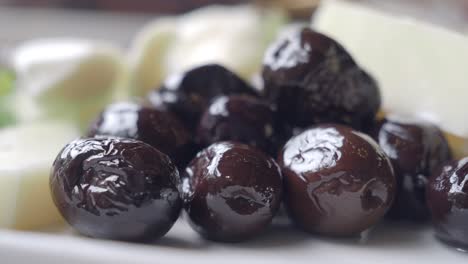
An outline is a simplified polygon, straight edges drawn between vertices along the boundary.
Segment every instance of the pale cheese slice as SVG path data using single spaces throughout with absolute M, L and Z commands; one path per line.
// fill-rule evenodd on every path
M 264 51 L 269 43 L 276 35 L 281 26 L 287 21 L 285 13 L 276 9 L 262 10 L 250 5 L 232 6 L 215 5 L 199 9 L 178 17 L 158 18 L 140 31 L 131 46 L 129 54 L 129 62 L 132 74 L 131 90 L 133 95 L 146 96 L 151 90 L 159 88 L 166 77 L 170 75 L 180 73 L 195 67 L 205 64 L 215 63 L 223 65 L 248 80 L 259 72 Z
M 448 134 L 454 150 L 457 156 L 468 155 L 468 109 L 465 104 L 468 97 L 468 37 L 424 22 L 414 20 L 407 17 L 392 15 L 348 1 L 329 0 L 322 3 L 313 20 L 313 27 L 335 39 L 343 45 L 353 55 L 355 59 L 377 79 L 382 90 L 384 111 L 402 116 L 421 118 L 436 123 Z
M 173 18 L 159 18 L 146 26 L 138 33 L 132 44 L 129 55 L 129 62 L 131 69 L 132 76 L 131 85 L 131 95 L 141 96 L 145 96 L 153 89 L 162 83 L 167 74 L 166 70 L 163 65 L 169 48 L 173 42 L 176 35 L 177 23 L 177 19 Z
M 16 73 L 15 96 L 16 113 L 20 121 L 27 122 L 41 119 L 58 118 L 63 120 L 77 122 L 83 127 L 87 127 L 89 123 L 103 108 L 109 102 L 116 97 L 122 98 L 126 96 L 126 89 L 128 85 L 128 73 L 122 50 L 109 43 L 83 39 L 62 38 L 32 40 L 21 44 L 12 52 L 11 59 L 12 67 Z
M 45 121 L 45 122 L 25 124 L 0 130 L 0 228 L 33 229 L 49 226 L 61 222 L 61 217 L 52 201 L 49 186 L 49 175 L 52 164 L 56 156 L 66 143 L 78 136 L 78 131 L 74 126 L 64 123 Z

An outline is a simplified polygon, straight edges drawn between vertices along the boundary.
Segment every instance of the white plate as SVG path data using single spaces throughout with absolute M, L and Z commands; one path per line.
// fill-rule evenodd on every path
M 450 264 L 467 263 L 468 254 L 445 246 L 434 238 L 431 228 L 427 226 L 423 227 L 386 223 L 369 232 L 361 239 L 327 239 L 311 236 L 286 225 L 275 224 L 262 236 L 250 242 L 234 244 L 211 243 L 202 239 L 181 219 L 164 238 L 152 244 L 135 244 L 100 240 L 82 237 L 69 230 L 53 231 L 39 233 L 10 231 L 0 231 L 0 264 L 24 264 L 28 263 L 41 264 L 89 264 L 130 264 L 143 263 L 161 264 L 165 263 L 178 264 L 224 264 L 263 263 L 273 264 L 280 263 L 304 263 L 331 264 L 335 263 L 360 264 L 364 263 L 381 264 L 435 264 L 446 263 Z

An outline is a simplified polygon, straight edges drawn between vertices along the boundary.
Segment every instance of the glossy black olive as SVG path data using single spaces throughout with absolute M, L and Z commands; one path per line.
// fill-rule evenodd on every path
M 275 113 L 270 105 L 254 97 L 243 95 L 234 95 L 232 96 L 223 96 L 216 98 L 203 115 L 200 122 L 197 133 L 198 143 L 203 146 L 207 146 L 220 141 L 235 141 L 240 142 L 257 147 L 275 156 L 280 144 L 280 132 L 275 123 Z
M 169 77 L 161 88 L 150 93 L 149 100 L 156 108 L 170 111 L 177 115 L 184 124 L 190 128 L 195 130 L 202 114 L 214 98 L 222 95 L 245 94 L 256 96 L 258 92 L 234 73 L 220 65 L 215 64 L 211 64 L 192 69 L 182 74 L 177 74 Z
M 333 236 L 348 236 L 357 235 L 377 223 L 384 215 L 390 207 L 395 195 L 396 185 L 395 178 L 391 164 L 389 160 L 374 140 L 363 134 L 341 125 L 322 125 L 307 130 L 289 140 L 280 154 L 278 162 L 283 172 L 285 188 L 285 198 L 286 204 L 292 218 L 299 227 L 310 232 Z
M 451 159 L 451 152 L 447 141 L 442 133 L 436 126 L 423 122 L 398 119 L 393 117 L 381 121 L 377 128 L 375 135 L 377 141 L 392 162 L 397 180 L 397 194 L 395 202 L 388 214 L 389 219 L 403 220 L 407 220 L 419 222 L 429 220 L 429 211 L 426 203 L 425 192 L 428 179 L 434 172 L 438 168 Z
M 73 228 L 83 235 L 98 238 L 131 241 L 144 241 L 158 238 L 166 234 L 178 218 L 182 203 L 178 188 L 180 180 L 177 168 L 172 163 L 169 157 L 147 144 L 137 140 L 118 138 L 94 138 L 90 139 L 77 139 L 66 146 L 57 157 L 53 165 L 50 181 L 51 192 L 54 201 L 61 214 Z
M 263 231 L 270 224 L 280 205 L 282 190 L 282 182 L 279 168 L 274 160 L 255 148 L 243 144 L 231 142 L 221 142 L 212 145 L 198 154 L 185 171 L 183 178 L 183 188 L 185 207 L 191 226 L 204 237 L 212 240 L 226 242 L 237 242 L 251 238 Z
M 329 38 L 308 28 L 303 29 L 282 37 L 268 49 L 265 57 L 263 70 L 264 88 L 265 96 L 278 106 L 280 119 L 294 127 L 301 127 L 306 128 L 312 125 L 324 123 L 338 123 L 348 125 L 359 130 L 365 129 L 373 122 L 382 102 L 376 81 L 358 66 L 350 55 L 340 44 Z
M 468 157 L 461 160 L 449 162 L 430 177 L 427 193 L 428 204 L 431 211 L 437 237 L 449 244 L 461 249 L 468 250 Z
M 195 155 L 197 151 L 195 144 L 187 128 L 173 115 L 167 112 L 161 111 L 132 102 L 120 102 L 109 105 L 98 117 L 92 124 L 87 135 L 93 137 L 98 135 L 122 137 L 139 140 L 151 145 L 169 156 L 176 164 L 180 168 L 184 168 Z

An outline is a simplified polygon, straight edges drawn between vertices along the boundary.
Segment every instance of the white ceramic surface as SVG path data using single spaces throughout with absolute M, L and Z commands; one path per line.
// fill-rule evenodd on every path
M 138 263 L 173 264 L 224 264 L 263 263 L 273 264 L 288 263 L 304 263 L 331 264 L 335 263 L 360 264 L 366 263 L 379 264 L 435 264 L 444 263 L 455 264 L 468 263 L 468 254 L 445 246 L 435 239 L 430 228 L 386 223 L 366 234 L 365 238 L 340 240 L 319 238 L 300 232 L 286 225 L 275 224 L 266 234 L 250 242 L 235 244 L 223 244 L 204 241 L 181 219 L 165 238 L 151 244 L 135 244 L 119 242 L 105 241 L 81 237 L 69 230 L 52 231 L 37 233 L 10 231 L 0 231 L 0 264 L 7 264 L 108 264 L 134 264 Z

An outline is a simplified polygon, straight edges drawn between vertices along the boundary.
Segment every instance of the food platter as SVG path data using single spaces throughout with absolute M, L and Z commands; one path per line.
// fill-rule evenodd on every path
M 275 216 L 272 225 L 251 240 L 240 243 L 217 243 L 204 239 L 189 226 L 187 213 L 182 213 L 180 218 L 166 236 L 147 243 L 135 243 L 96 239 L 85 237 L 63 223 L 57 224 L 60 218 L 51 202 L 48 186 L 48 174 L 52 163 L 46 155 L 38 162 L 41 173 L 40 186 L 35 190 L 38 178 L 13 174 L 0 178 L 0 183 L 16 179 L 14 183 L 18 190 L 27 190 L 33 195 L 38 195 L 42 200 L 36 205 L 31 197 L 16 190 L 3 187 L 11 196 L 1 196 L 12 200 L 5 207 L 8 213 L 0 216 L 0 227 L 6 223 L 6 227 L 12 229 L 0 229 L 0 263 L 101 263 L 203 263 L 308 263 L 312 262 L 341 263 L 440 263 L 445 262 L 457 264 L 466 262 L 467 253 L 459 249 L 448 246 L 437 239 L 429 221 L 422 223 L 410 223 L 384 220 L 360 235 L 347 238 L 332 238 L 304 232 L 295 227 L 283 216 Z M 281 14 L 266 15 L 265 21 L 257 17 L 257 13 L 248 8 L 242 7 L 225 10 L 216 7 L 199 13 L 190 14 L 179 19 L 168 18 L 159 19 L 145 27 L 129 46 L 128 42 L 138 29 L 149 20 L 149 16 L 120 18 L 114 14 L 98 18 L 107 21 L 89 20 L 89 25 L 102 23 L 104 29 L 92 29 L 90 39 L 99 36 L 116 45 L 111 47 L 91 42 L 84 42 L 75 48 L 91 47 L 96 49 L 95 53 L 84 53 L 84 57 L 68 58 L 61 65 L 49 60 L 44 65 L 57 72 L 68 64 L 72 66 L 55 79 L 61 79 L 67 74 L 79 74 L 81 65 L 79 60 L 89 55 L 103 57 L 102 61 L 112 61 L 106 66 L 118 72 L 118 80 L 110 78 L 106 83 L 109 91 L 105 100 L 89 100 L 93 103 L 99 102 L 102 108 L 113 100 L 117 101 L 137 95 L 142 96 L 155 87 L 153 82 L 139 91 L 121 88 L 135 82 L 147 85 L 146 81 L 161 82 L 168 72 L 179 72 L 198 64 L 220 60 L 249 82 L 258 77 L 258 66 L 262 63 L 259 54 L 265 50 L 267 41 L 271 41 L 273 29 L 277 30 L 284 21 Z M 366 57 L 366 49 L 377 51 L 373 42 L 362 48 L 359 37 L 354 38 L 353 34 L 348 34 L 340 22 L 335 23 L 332 15 L 314 25 L 319 29 L 342 41 L 370 72 L 377 71 L 376 77 L 379 81 L 384 80 L 385 92 L 384 97 L 389 98 L 393 95 L 388 88 L 388 84 L 401 84 L 408 80 L 406 74 L 387 67 L 379 61 L 374 60 L 379 54 Z M 447 42 L 460 48 L 466 41 L 464 36 L 436 28 L 420 28 L 418 24 L 405 19 L 398 20 L 398 23 L 388 23 L 385 17 L 361 16 L 361 8 L 348 10 L 347 3 L 335 10 L 329 9 L 338 14 L 350 15 L 350 22 L 347 26 L 355 30 L 361 28 L 366 19 L 374 19 L 379 23 L 390 25 L 389 30 L 397 37 L 402 28 L 411 30 L 406 34 L 410 36 L 415 32 L 434 41 L 439 36 L 447 36 L 441 45 L 449 46 Z M 465 136 L 468 126 L 449 123 L 450 115 L 438 115 L 446 109 L 439 110 L 440 105 L 434 105 L 430 95 L 440 92 L 436 87 L 431 90 L 422 106 L 438 110 L 431 117 L 443 117 L 440 121 L 436 118 L 430 119 L 441 126 L 449 139 L 452 148 L 456 147 L 457 159 L 468 152 L 468 140 Z M 73 137 L 83 132 L 76 127 L 47 121 L 42 124 L 42 137 L 46 137 L 48 126 L 56 125 L 58 131 L 64 130 L 62 134 L 48 151 L 55 157 L 60 147 Z M 58 21 L 71 17 L 73 27 L 80 28 L 82 17 L 94 18 L 92 14 L 70 15 L 43 10 L 35 14 L 38 18 L 51 15 L 50 20 Z M 240 29 L 231 33 L 222 32 L 226 24 L 214 25 L 213 21 L 220 20 L 229 13 L 246 23 L 238 25 Z M 242 49 L 237 50 L 241 56 L 227 56 L 228 51 L 237 47 L 231 34 L 247 43 Z M 7 51 L 17 43 L 25 40 L 25 36 L 6 32 L 14 37 L 2 41 L 7 44 Z M 31 67 L 26 70 L 23 77 L 31 73 L 37 73 L 37 79 L 25 79 L 34 87 L 34 82 L 49 74 Z M 30 135 L 40 127 L 30 120 L 38 117 L 23 113 L 22 122 L 30 122 L 35 130 L 25 129 L 23 135 Z M 7 20 L 20 13 L 28 15 L 26 11 L 0 10 L 0 20 Z M 144 59 L 148 57 L 162 59 L 165 70 L 152 71 L 155 63 Z M 52 87 L 73 93 L 74 86 L 67 80 Z M 421 52 L 427 58 L 420 60 L 416 59 L 407 65 L 410 70 L 419 69 L 422 61 L 429 61 L 428 54 Z M 23 163 L 20 173 L 31 172 L 38 173 L 33 166 L 37 163 Z M 43 147 L 36 147 L 29 152 L 17 152 L 30 157 L 41 154 Z M 461 77 L 451 84 L 452 89 L 461 89 L 464 77 L 457 72 Z M 409 107 L 406 112 L 415 115 L 428 116 L 426 112 Z M 390 108 L 396 106 L 397 110 L 411 104 L 396 102 L 392 96 Z M 365 36 L 365 30 L 379 34 L 379 27 L 364 27 L 363 31 L 356 30 Z M 115 25 L 111 21 L 119 21 L 122 26 L 121 34 L 115 32 Z M 395 52 L 395 62 L 406 50 L 400 47 Z M 55 30 L 57 36 L 63 36 L 65 28 L 58 26 Z M 171 56 L 151 57 L 156 53 L 173 52 Z M 62 108 L 47 109 L 37 119 L 41 121 L 49 110 L 53 112 Z M 206 52 L 212 42 L 217 43 L 215 52 Z M 204 42 L 201 46 L 193 44 L 191 37 L 196 36 L 197 41 Z M 88 72 L 92 76 L 99 67 L 97 63 Z M 413 38 L 415 47 L 426 38 Z M 47 224 L 52 228 L 36 227 L 35 222 Z M 440 75 L 447 79 L 454 75 L 454 71 Z M 159 48 L 172 42 L 175 48 Z M 14 142 L 15 129 L 8 132 Z M 67 118 L 77 118 L 71 110 Z M 440 96 L 439 101 L 449 100 L 449 97 Z M 440 58 L 448 63 L 451 57 Z M 47 31 L 47 26 L 38 23 L 38 27 L 43 27 Z M 63 42 L 56 47 L 61 47 L 70 42 Z M 207 61 L 199 61 L 201 57 L 208 57 Z M 79 125 L 89 125 L 89 119 Z M 197 24 L 196 30 L 192 31 L 192 24 Z M 129 55 L 125 52 L 123 47 L 130 49 Z M 257 25 L 259 31 L 255 28 L 251 28 L 251 24 Z M 23 95 L 29 96 L 27 88 Z M 464 48 L 462 55 L 468 54 Z M 415 71 L 414 74 L 427 74 Z M 61 100 L 71 99 L 64 96 Z M 42 106 L 38 100 L 38 109 Z M 66 39 L 72 42 L 79 43 L 71 39 Z M 84 77 L 85 84 L 80 86 L 88 86 Z M 79 103 L 72 106 L 79 108 Z M 90 92 L 89 97 L 95 96 Z M 164 42 L 171 38 L 171 42 Z

